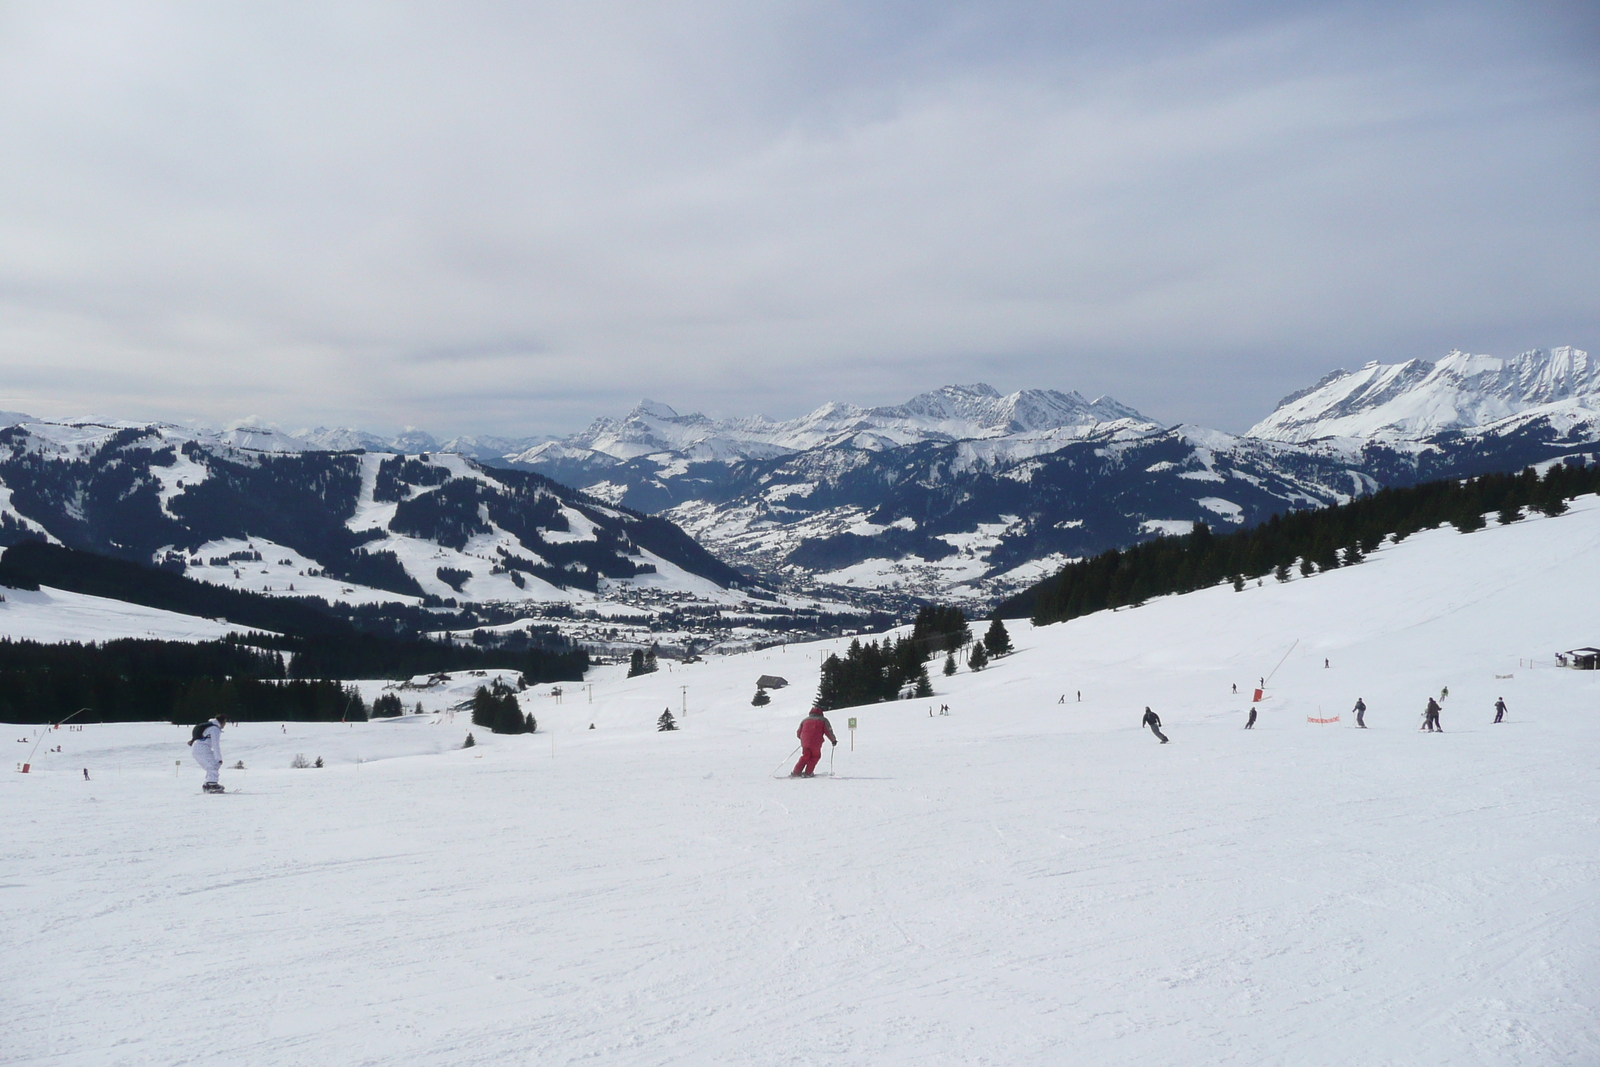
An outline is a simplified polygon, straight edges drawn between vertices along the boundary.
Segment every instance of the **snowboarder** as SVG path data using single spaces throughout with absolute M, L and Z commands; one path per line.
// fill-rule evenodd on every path
M 821 746 L 824 736 L 836 747 L 837 739 L 829 721 L 822 710 L 814 707 L 800 725 L 797 731 L 797 736 L 801 742 L 802 754 L 791 773 L 790 777 L 812 777 L 821 755 Z
M 1501 723 L 1506 710 L 1506 704 L 1501 696 L 1495 703 L 1496 716 L 1493 723 Z
M 1363 699 L 1359 697 L 1353 709 L 1356 715 L 1356 720 L 1358 728 L 1365 729 L 1364 718 L 1364 714 L 1367 709 Z
M 1147 706 L 1140 726 L 1148 726 L 1154 735 L 1158 737 L 1162 744 L 1168 743 L 1168 738 L 1161 732 L 1161 723 L 1158 715 Z
M 1248 730 L 1253 728 L 1257 718 L 1257 709 L 1253 704 L 1249 711 L 1248 719 L 1244 729 Z
M 1430 697 L 1424 715 L 1424 729 L 1428 732 L 1443 732 L 1440 723 L 1440 714 L 1441 708 L 1437 701 Z
M 220 732 L 228 721 L 225 715 L 220 713 L 206 723 L 196 727 L 189 742 L 195 759 L 206 772 L 206 779 L 202 790 L 207 793 L 219 793 L 226 792 L 218 780 L 222 759 L 220 749 Z

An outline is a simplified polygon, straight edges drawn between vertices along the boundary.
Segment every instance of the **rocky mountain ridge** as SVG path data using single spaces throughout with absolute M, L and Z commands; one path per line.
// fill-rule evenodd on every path
M 1292 394 L 1246 433 L 1249 437 L 1301 442 L 1330 438 L 1413 442 L 1443 432 L 1479 429 L 1514 417 L 1561 411 L 1600 411 L 1600 361 L 1592 360 L 1587 352 L 1568 346 L 1550 350 L 1534 349 L 1509 360 L 1454 350 L 1435 363 L 1415 359 L 1398 364 L 1368 363 L 1356 371 L 1336 370 L 1308 389 Z

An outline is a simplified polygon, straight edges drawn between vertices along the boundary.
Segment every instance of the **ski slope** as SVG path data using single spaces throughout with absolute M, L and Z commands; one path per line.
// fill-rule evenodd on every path
M 469 726 L 441 711 L 472 684 L 459 676 L 424 703 L 427 714 L 365 724 L 239 724 L 225 731 L 228 797 L 203 797 L 178 726 L 130 723 L 51 732 L 38 773 L 4 777 L 5 859 L 0 885 L 6 1064 L 829 1064 L 1542 1065 L 1600 1063 L 1600 778 L 1600 674 L 1553 668 L 1553 651 L 1600 642 L 1600 505 L 1585 498 L 1567 515 L 1466 534 L 1422 532 L 1350 569 L 1236 593 L 1228 586 L 1041 629 L 1010 626 L 1018 651 L 980 672 L 934 677 L 943 716 L 918 700 L 832 713 L 841 738 L 832 779 L 779 780 L 828 644 L 726 657 L 629 680 L 609 666 L 555 698 L 547 685 L 523 694 L 541 732 L 457 748 Z M 1442 735 L 1417 732 L 1422 704 L 1447 686 Z M 1241 731 L 1250 688 L 1274 666 L 1256 730 Z M 789 678 L 766 709 L 748 705 L 759 673 Z M 1162 715 L 1170 745 L 1137 728 L 1146 704 Z M 689 710 L 678 733 L 654 732 L 663 707 Z M 1370 730 L 1354 730 L 1348 708 L 1364 696 Z M 324 770 L 289 770 L 294 753 L 326 759 Z M 1508 701 L 1508 722 L 1491 726 L 1495 697 Z
M 116 600 L 43 586 L 36 590 L 0 588 L 0 637 L 48 642 L 98 642 L 122 638 L 183 641 L 212 641 L 233 633 L 247 633 L 249 628 L 229 623 Z

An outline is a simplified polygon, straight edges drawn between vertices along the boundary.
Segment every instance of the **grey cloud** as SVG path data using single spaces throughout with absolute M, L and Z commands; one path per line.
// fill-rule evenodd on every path
M 1581 5 L 986 4 L 604 5 L 22 6 L 0 20 L 0 363 L 4 406 L 150 416 L 197 412 L 219 423 L 252 412 L 282 423 L 417 424 L 441 433 L 566 431 L 649 393 L 680 408 L 790 416 L 830 398 L 877 404 L 958 379 L 1109 393 L 1156 416 L 1243 428 L 1280 396 L 1336 365 L 1439 354 L 1452 345 L 1505 354 L 1536 345 L 1595 343 L 1597 78 L 1574 40 L 1594 30 Z

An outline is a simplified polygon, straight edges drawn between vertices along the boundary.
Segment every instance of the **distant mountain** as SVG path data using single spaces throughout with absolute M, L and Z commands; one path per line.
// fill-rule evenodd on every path
M 289 431 L 246 423 L 219 431 L 197 426 L 168 427 L 177 432 L 188 432 L 197 439 L 265 452 L 352 451 L 385 452 L 394 454 L 457 453 L 482 462 L 496 463 L 552 439 L 549 435 L 514 438 L 471 435 L 440 439 L 422 430 L 410 428 L 398 434 L 382 435 L 358 429 L 317 427 Z M 55 421 L 66 423 L 97 423 L 122 426 L 135 424 L 89 417 Z M 0 413 L 0 421 L 12 423 L 31 420 L 31 416 L 15 413 Z
M 1334 371 L 1312 387 L 1285 398 L 1272 413 L 1249 430 L 1247 436 L 1282 441 L 1305 442 L 1333 437 L 1381 441 L 1416 441 L 1445 432 L 1471 430 L 1519 417 L 1600 412 L 1600 365 L 1581 350 L 1563 346 L 1552 350 L 1532 350 L 1509 360 L 1454 351 L 1436 363 L 1414 360 L 1399 364 L 1368 363 L 1357 371 Z
M 797 419 L 710 418 L 646 400 L 620 419 L 598 418 L 584 432 L 561 438 L 435 438 L 417 430 L 385 439 L 350 429 L 283 432 L 248 426 L 217 432 L 162 426 L 20 419 L 0 435 L 0 540 L 45 535 L 78 547 L 205 568 L 218 581 L 286 582 L 343 597 L 355 585 L 458 600 L 561 600 L 629 586 L 713 590 L 755 573 L 818 597 L 872 604 L 914 597 L 992 604 L 1074 559 L 1207 523 L 1223 529 L 1248 527 L 1277 513 L 1338 503 L 1382 487 L 1507 470 L 1600 450 L 1600 372 L 1581 349 L 1559 348 L 1507 359 L 1452 353 L 1443 359 L 1338 371 L 1287 399 L 1243 437 L 1187 425 L 1166 428 L 1113 399 L 1047 390 L 998 391 L 985 384 L 941 387 L 883 408 L 831 403 Z M 264 543 L 274 546 L 248 569 L 227 564 Z
M 595 495 L 647 511 L 660 511 L 688 501 L 720 498 L 729 494 L 728 466 L 735 463 L 776 459 L 819 449 L 882 451 L 906 446 L 974 440 L 1016 440 L 1018 453 L 1045 451 L 1101 425 L 1120 424 L 1154 430 L 1157 425 L 1127 406 L 1105 397 L 1090 401 L 1077 394 L 1046 390 L 1025 390 L 1003 395 L 987 384 L 948 386 L 918 396 L 901 405 L 870 408 L 831 402 L 800 418 L 778 422 L 759 416 L 717 421 L 700 414 L 680 415 L 669 407 L 646 399 L 621 420 L 598 419 L 584 432 L 503 457 L 508 465 L 538 471 L 564 483 L 585 486 Z
M 345 599 L 438 600 L 581 602 L 608 588 L 715 589 L 739 580 L 738 573 L 709 554 L 669 521 L 596 501 L 533 472 L 487 468 L 459 454 L 288 450 L 283 436 L 257 431 L 202 433 L 174 426 L 25 420 L 0 430 L 0 545 L 34 538 L 186 572 L 189 576 L 241 589 Z
M 1600 440 L 1600 420 L 1590 406 L 1595 372 L 1583 351 L 1558 348 L 1509 360 L 1453 354 L 1443 360 L 1336 373 L 1282 403 L 1276 413 L 1242 437 L 1191 426 L 1163 427 L 1111 399 L 1032 390 L 1003 396 L 987 385 L 944 387 L 892 407 L 866 409 L 833 403 L 790 423 L 755 419 L 715 421 L 646 401 L 620 421 L 599 420 L 585 433 L 540 446 L 509 460 L 608 499 L 669 517 L 724 560 L 805 586 L 987 601 L 1021 588 L 1070 559 L 1189 528 L 1196 520 L 1231 529 L 1252 525 L 1280 512 L 1337 503 L 1385 486 L 1511 469 L 1580 451 Z

